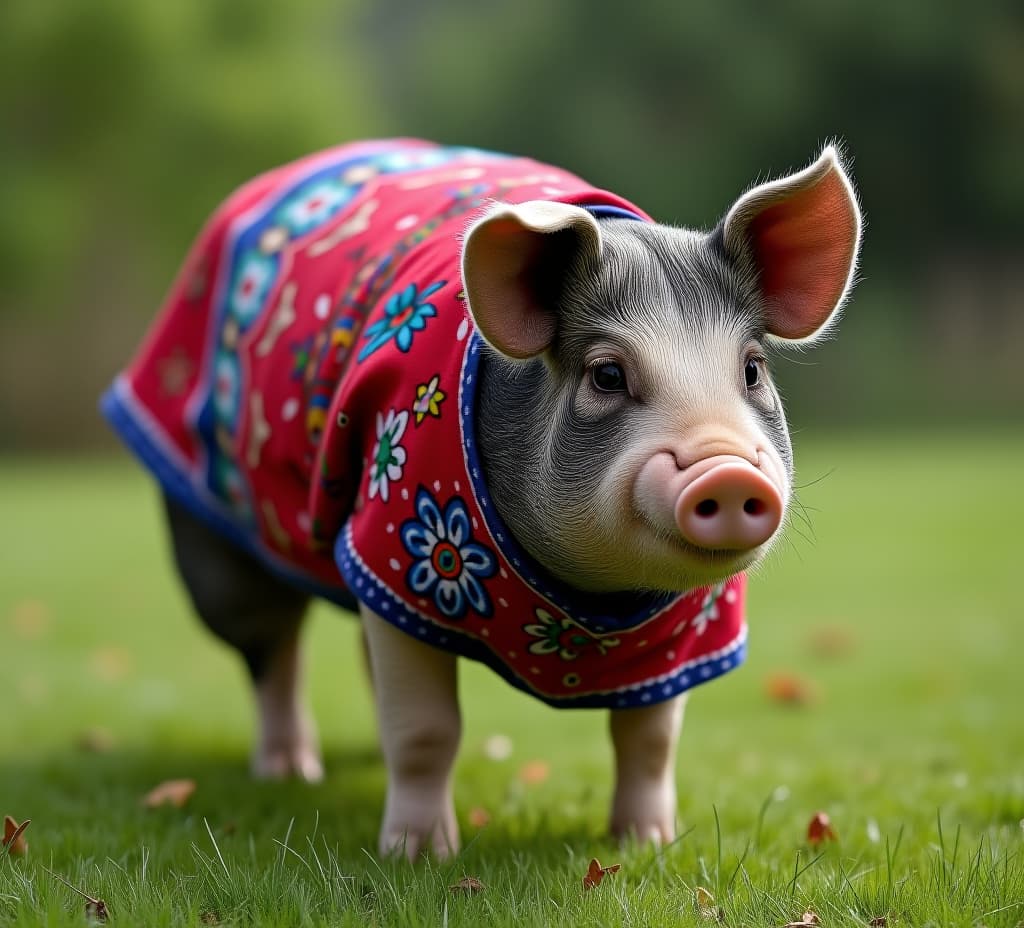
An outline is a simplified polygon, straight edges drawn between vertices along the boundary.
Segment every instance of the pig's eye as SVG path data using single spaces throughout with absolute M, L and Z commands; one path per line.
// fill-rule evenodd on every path
M 761 366 L 759 361 L 754 358 L 750 358 L 745 362 L 744 373 L 746 387 L 750 389 L 758 385 L 761 378 Z
M 622 392 L 626 390 L 626 379 L 624 371 L 618 363 L 610 361 L 603 361 L 594 365 L 591 369 L 591 377 L 593 384 L 598 391 L 609 393 Z

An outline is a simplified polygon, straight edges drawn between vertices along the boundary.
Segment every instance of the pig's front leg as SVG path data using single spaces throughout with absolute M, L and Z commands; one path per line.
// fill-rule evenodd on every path
M 676 794 L 675 785 L 675 760 L 678 737 L 682 722 L 686 698 L 685 694 L 649 707 L 615 710 L 610 712 L 610 727 L 615 757 L 616 781 L 611 817 L 611 831 L 620 839 L 632 836 L 639 840 L 663 844 L 673 840 L 675 833 Z
M 388 774 L 387 800 L 379 841 L 380 853 L 402 852 L 411 860 L 427 849 L 444 858 L 458 851 L 459 839 L 451 792 L 451 772 L 461 733 L 461 720 L 457 698 L 456 657 L 418 641 L 362 606 L 361 614 L 369 651 L 381 742 Z

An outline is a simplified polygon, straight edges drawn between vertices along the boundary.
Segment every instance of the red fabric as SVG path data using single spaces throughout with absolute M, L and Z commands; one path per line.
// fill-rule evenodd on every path
M 487 498 L 474 448 L 475 384 L 480 342 L 465 311 L 459 272 L 459 237 L 489 201 L 546 199 L 621 210 L 646 220 L 638 208 L 559 169 L 523 159 L 409 140 L 343 146 L 264 174 L 230 197 L 204 229 L 148 338 L 104 402 L 110 419 L 170 492 L 287 577 L 327 595 L 346 589 L 380 615 L 430 643 L 485 661 L 516 685 L 558 705 L 635 705 L 657 701 L 728 670 L 743 659 L 743 578 L 673 599 L 638 600 L 632 615 L 603 615 L 590 599 L 555 583 L 514 544 Z

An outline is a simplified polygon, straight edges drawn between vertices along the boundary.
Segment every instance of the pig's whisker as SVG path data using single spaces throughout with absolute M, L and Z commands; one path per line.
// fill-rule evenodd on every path
M 794 485 L 794 490 L 801 490 L 811 486 L 813 486 L 830 477 L 835 473 L 836 469 L 835 466 L 822 475 L 805 483 Z

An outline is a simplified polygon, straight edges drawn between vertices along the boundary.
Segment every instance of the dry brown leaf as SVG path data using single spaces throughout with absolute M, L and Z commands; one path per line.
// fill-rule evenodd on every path
M 695 891 L 695 899 L 698 911 L 702 918 L 709 921 L 724 921 L 724 913 L 722 909 L 715 904 L 715 899 L 712 893 L 707 889 L 703 887 L 698 887 Z
M 455 893 L 474 894 L 484 891 L 485 887 L 483 883 L 476 877 L 465 876 L 450 887 L 450 892 Z
M 481 807 L 473 807 L 468 814 L 468 821 L 471 827 L 479 829 L 485 827 L 490 821 L 490 815 L 487 810 Z
M 133 667 L 133 657 L 125 648 L 109 646 L 97 649 L 90 655 L 89 662 L 90 669 L 95 676 L 104 681 L 110 683 L 120 680 L 127 676 Z
M 832 842 L 838 839 L 827 812 L 819 811 L 812 818 L 808 826 L 807 833 L 807 840 L 812 846 L 816 846 L 827 840 Z
M 85 911 L 87 919 L 99 922 L 106 922 L 109 917 L 109 911 L 103 899 L 93 897 L 83 891 L 58 874 L 43 865 L 43 870 L 59 881 L 86 900 Z
M 10 624 L 15 635 L 26 640 L 38 639 L 47 634 L 51 625 L 50 609 L 44 602 L 33 599 L 26 599 L 15 604 L 10 614 Z
M 791 673 L 780 672 L 768 676 L 765 681 L 765 693 L 772 701 L 789 706 L 804 706 L 814 701 L 816 695 L 813 685 L 807 680 Z
M 595 857 L 590 862 L 587 873 L 582 880 L 582 885 L 584 890 L 588 890 L 600 885 L 606 876 L 612 875 L 620 870 L 621 864 L 615 864 L 603 868 Z
M 94 727 L 81 732 L 75 742 L 77 748 L 83 752 L 94 753 L 106 753 L 112 750 L 115 744 L 115 737 L 109 730 L 98 727 Z
M 537 785 L 547 780 L 550 774 L 550 766 L 545 760 L 531 760 L 525 764 L 520 768 L 518 776 L 522 783 L 529 785 Z
M 23 856 L 27 853 L 28 845 L 24 838 L 24 833 L 32 820 L 27 819 L 19 825 L 13 817 L 7 815 L 4 819 L 4 832 L 2 845 L 11 856 Z
M 848 628 L 841 625 L 825 625 L 818 627 L 811 632 L 808 643 L 811 651 L 815 656 L 827 659 L 837 659 L 847 656 L 853 652 L 856 642 L 852 631 Z
M 177 808 L 181 808 L 185 805 L 196 789 L 196 781 L 189 779 L 177 779 L 161 782 L 142 798 L 143 805 L 149 808 L 154 808 L 164 805 L 171 805 Z

